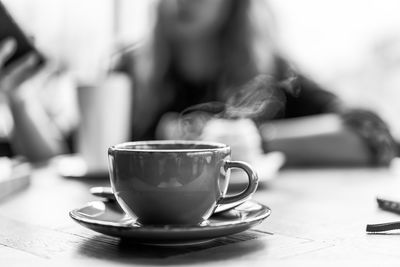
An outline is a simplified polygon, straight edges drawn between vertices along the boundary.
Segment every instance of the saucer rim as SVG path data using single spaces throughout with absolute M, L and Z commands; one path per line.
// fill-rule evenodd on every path
M 230 226 L 239 227 L 251 225 L 257 222 L 261 223 L 265 219 L 271 215 L 271 209 L 267 206 L 256 201 L 252 200 L 248 200 L 237 206 L 231 209 L 235 209 L 246 203 L 252 203 L 261 206 L 260 211 L 264 211 L 264 212 L 255 216 L 239 222 L 233 223 L 224 223 L 217 225 L 165 225 L 161 226 L 155 225 L 139 225 L 134 223 L 133 219 L 129 219 L 126 224 L 117 223 L 113 222 L 101 221 L 95 219 L 85 218 L 79 215 L 79 210 L 90 205 L 92 203 L 100 202 L 105 204 L 108 201 L 96 200 L 87 203 L 83 206 L 79 208 L 73 210 L 69 212 L 69 216 L 75 221 L 80 224 L 89 224 L 101 227 L 114 227 L 120 229 L 129 230 L 129 229 L 140 232 L 145 232 L 150 231 L 154 232 L 159 231 L 181 232 L 183 230 L 193 232 L 199 231 L 200 232 L 207 228 L 211 228 L 216 230 Z M 230 210 L 225 210 L 217 214 L 222 214 Z

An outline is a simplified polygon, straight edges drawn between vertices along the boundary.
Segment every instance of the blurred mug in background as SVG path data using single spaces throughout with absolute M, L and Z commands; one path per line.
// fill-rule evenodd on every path
M 77 92 L 80 115 L 80 120 L 77 132 L 76 149 L 77 153 L 82 157 L 87 166 L 87 171 L 93 173 L 103 173 L 108 171 L 107 150 L 112 145 L 130 140 L 130 129 L 131 125 L 130 121 L 131 99 L 131 86 L 130 81 L 125 75 L 119 74 L 112 74 L 104 79 L 96 85 L 78 86 Z

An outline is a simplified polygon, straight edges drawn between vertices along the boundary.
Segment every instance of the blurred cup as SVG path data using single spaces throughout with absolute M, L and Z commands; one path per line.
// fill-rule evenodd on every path
M 78 87 L 78 102 L 80 113 L 80 120 L 77 137 L 76 150 L 86 163 L 86 168 L 88 173 L 104 173 L 108 172 L 108 168 L 107 151 L 110 146 L 117 143 L 128 141 L 130 137 L 131 103 L 131 84 L 129 78 L 122 74 L 112 74 L 106 78 L 98 85 L 82 86 Z
M 235 160 L 239 160 L 248 162 L 252 164 L 253 162 L 257 161 L 263 153 L 262 148 L 262 140 L 256 125 L 251 119 L 212 119 L 207 122 L 202 132 L 201 139 L 211 141 L 224 143 L 229 145 L 232 150 L 232 158 Z

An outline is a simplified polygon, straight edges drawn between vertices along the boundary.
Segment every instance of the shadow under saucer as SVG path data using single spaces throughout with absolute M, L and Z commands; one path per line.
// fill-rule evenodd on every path
M 230 259 L 242 257 L 249 254 L 254 253 L 265 248 L 266 244 L 257 239 L 265 237 L 265 233 L 253 230 L 248 231 L 224 237 L 216 238 L 205 243 L 181 246 L 158 246 L 146 245 L 132 242 L 128 239 L 123 239 L 102 235 L 97 235 L 82 242 L 78 248 L 78 253 L 83 256 L 116 262 L 155 265 L 164 265 L 167 258 L 169 264 L 178 265 L 184 265 L 190 263 L 198 262 L 215 261 L 224 259 L 228 252 Z M 213 249 L 213 256 L 202 257 L 201 252 Z M 192 253 L 196 253 L 197 257 L 193 257 Z

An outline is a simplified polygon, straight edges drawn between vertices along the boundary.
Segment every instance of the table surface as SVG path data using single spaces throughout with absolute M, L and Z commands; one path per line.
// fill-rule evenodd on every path
M 162 265 L 190 265 L 219 266 L 226 263 L 230 266 L 265 265 L 266 261 L 271 266 L 284 266 L 302 263 L 324 265 L 353 262 L 374 265 L 378 263 L 393 263 L 400 262 L 400 242 L 399 233 L 381 234 L 366 234 L 365 230 L 366 224 L 400 220 L 398 215 L 379 210 L 376 203 L 376 196 L 380 194 L 392 195 L 400 190 L 400 175 L 390 169 L 303 169 L 283 170 L 274 180 L 262 182 L 253 199 L 269 206 L 272 210 L 272 215 L 254 228 L 236 235 L 220 238 L 205 244 L 187 247 L 156 247 L 127 244 L 115 238 L 96 233 L 77 224 L 69 218 L 68 212 L 96 198 L 90 195 L 88 189 L 93 186 L 107 185 L 109 181 L 102 179 L 71 179 L 60 177 L 53 168 L 45 167 L 32 172 L 30 186 L 20 192 L 0 201 L 0 261 L 19 266 L 38 263 L 42 266 L 64 265 L 84 266 L 89 263 L 94 263 L 98 266 L 137 265 L 155 266 Z

